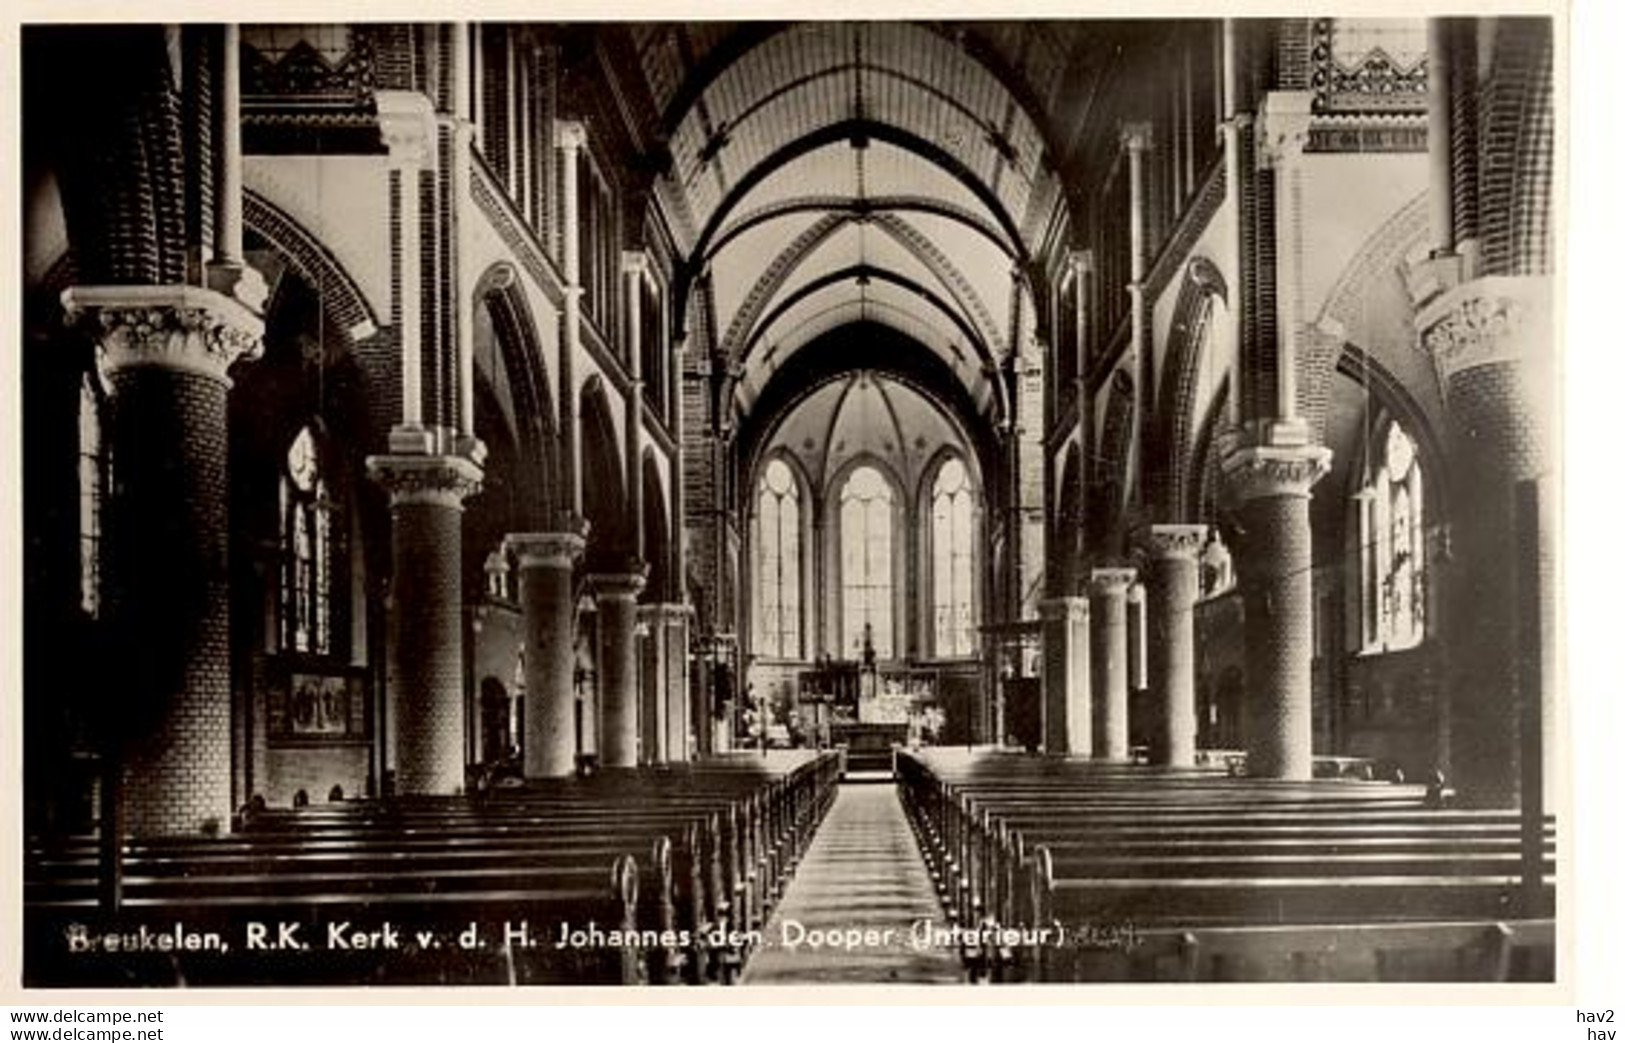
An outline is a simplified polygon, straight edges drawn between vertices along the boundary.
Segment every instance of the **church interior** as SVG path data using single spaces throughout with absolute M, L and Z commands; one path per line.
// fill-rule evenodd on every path
M 1553 981 L 1557 943 L 1556 340 L 1553 325 L 1554 24 L 1546 17 L 973 21 L 29 25 L 21 31 L 24 981 L 43 986 L 1224 981 Z

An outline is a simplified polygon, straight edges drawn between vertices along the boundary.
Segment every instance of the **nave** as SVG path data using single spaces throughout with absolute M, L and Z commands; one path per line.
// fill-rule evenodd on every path
M 977 981 L 1551 978 L 1561 786 L 1559 345 L 1552 317 L 1561 126 L 1552 17 L 1273 18 L 26 25 L 22 34 L 22 787 L 29 980 L 64 984 L 641 983 L 961 975 Z M 840 895 L 872 887 L 876 923 L 907 923 L 932 901 L 954 940 L 940 953 L 791 964 L 774 932 L 837 921 Z

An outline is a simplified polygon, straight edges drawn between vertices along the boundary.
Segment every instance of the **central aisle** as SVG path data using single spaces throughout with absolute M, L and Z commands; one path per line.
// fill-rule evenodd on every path
M 743 984 L 955 983 L 965 980 L 957 953 L 951 949 L 912 946 L 910 929 L 923 920 L 942 926 L 942 911 L 893 784 L 842 784 L 833 805 L 765 931 L 763 945 L 751 956 L 743 975 Z M 828 939 L 828 932 L 838 932 L 839 944 L 812 946 L 812 941 Z

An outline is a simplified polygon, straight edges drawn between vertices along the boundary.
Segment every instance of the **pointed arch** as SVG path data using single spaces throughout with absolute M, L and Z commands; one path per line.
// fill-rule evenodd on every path
M 1191 504 L 1184 495 L 1193 467 L 1193 455 L 1201 405 L 1197 400 L 1203 368 L 1214 348 L 1213 340 L 1225 318 L 1218 309 L 1227 307 L 1227 288 L 1222 274 L 1208 258 L 1196 257 L 1190 261 L 1176 301 L 1158 394 L 1156 426 L 1152 444 L 1158 447 L 1156 458 L 1149 461 L 1152 500 L 1161 516 L 1180 521 L 1191 520 L 1186 512 Z
M 505 411 L 513 423 L 518 460 L 515 478 L 521 515 L 515 522 L 530 531 L 551 528 L 560 514 L 561 462 L 558 456 L 560 439 L 549 376 L 532 314 L 512 265 L 504 262 L 492 266 L 477 280 L 472 298 L 485 313 L 494 342 L 489 353 L 478 341 L 474 350 L 477 373 L 489 365 L 501 365 L 502 381 L 511 396 L 511 412 Z M 494 381 L 495 374 L 486 374 L 487 381 Z M 477 338 L 484 331 L 476 325 Z
M 1065 596 L 1081 591 L 1084 523 L 1083 484 L 1080 445 L 1074 440 L 1068 446 L 1064 459 L 1058 488 L 1056 513 L 1052 521 L 1052 537 L 1055 547 L 1054 562 L 1058 572 L 1056 590 Z
M 622 463 L 619 439 L 602 377 L 595 373 L 585 381 L 577 398 L 582 437 L 580 443 L 583 511 L 590 525 L 584 572 L 614 572 L 626 569 L 634 550 L 631 543 L 631 525 L 627 514 L 626 471 Z

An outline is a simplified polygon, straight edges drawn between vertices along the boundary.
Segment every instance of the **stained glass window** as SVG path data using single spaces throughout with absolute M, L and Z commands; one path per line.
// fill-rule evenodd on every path
M 893 656 L 893 489 L 874 467 L 860 466 L 849 475 L 840 495 L 840 530 L 844 652 L 853 658 L 862 658 L 866 640 L 871 642 L 875 656 L 884 660 Z
M 783 657 L 795 657 L 801 654 L 800 631 L 800 573 L 801 569 L 800 510 L 800 490 L 790 469 L 782 460 L 775 459 L 769 463 L 758 486 L 757 518 L 759 551 L 757 564 L 758 618 L 757 647 L 764 654 Z
M 939 469 L 932 493 L 932 527 L 933 585 L 935 646 L 938 656 L 967 656 L 975 652 L 972 588 L 974 572 L 974 548 L 972 491 L 964 465 L 959 459 L 951 459 Z

